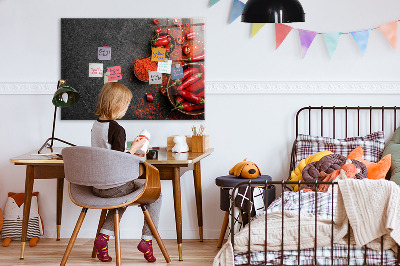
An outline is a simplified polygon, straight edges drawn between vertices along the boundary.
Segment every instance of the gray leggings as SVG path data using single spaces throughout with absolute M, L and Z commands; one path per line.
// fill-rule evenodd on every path
M 122 185 L 117 187 L 106 189 L 98 189 L 93 187 L 93 194 L 99 197 L 106 198 L 121 197 L 129 194 L 137 190 L 142 188 L 144 186 L 144 182 L 139 182 L 134 180 Z M 160 194 L 159 198 L 154 202 L 150 204 L 145 204 L 153 220 L 156 227 L 158 228 L 159 218 L 162 201 L 162 195 Z M 104 223 L 100 232 L 101 233 L 111 236 L 114 236 L 114 221 L 113 216 L 115 213 L 115 209 L 110 209 L 112 210 L 108 210 L 106 218 Z M 145 220 L 142 232 L 142 239 L 151 240 L 153 236 L 149 226 Z M 120 219 L 121 219 L 127 207 L 118 208 L 118 210 Z

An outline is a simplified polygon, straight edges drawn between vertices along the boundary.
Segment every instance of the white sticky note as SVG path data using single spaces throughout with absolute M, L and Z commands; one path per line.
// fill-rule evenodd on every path
M 89 63 L 89 77 L 103 77 L 103 63 Z
M 149 84 L 162 84 L 162 73 L 160 73 L 156 71 L 149 71 Z
M 168 60 L 168 62 L 158 62 L 158 65 L 157 72 L 161 73 L 165 73 L 170 74 L 171 72 L 171 70 L 172 60 Z
M 105 46 L 103 47 L 98 47 L 98 59 L 101 60 L 111 60 L 111 47 Z

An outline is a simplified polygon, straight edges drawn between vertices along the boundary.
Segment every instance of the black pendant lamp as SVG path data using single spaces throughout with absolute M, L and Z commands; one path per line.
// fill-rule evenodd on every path
M 301 22 L 305 22 L 305 16 L 303 8 L 301 4 L 298 0 L 248 0 L 243 9 L 241 21 L 248 23 L 282 23 Z

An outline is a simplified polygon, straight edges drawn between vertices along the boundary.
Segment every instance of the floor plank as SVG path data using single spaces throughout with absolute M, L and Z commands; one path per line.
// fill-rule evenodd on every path
M 20 242 L 16 241 L 12 241 L 9 247 L 4 247 L 0 246 L 0 256 L 1 260 L 0 264 L 3 266 L 20 265 L 59 265 L 68 243 L 69 239 L 61 239 L 61 241 L 55 241 L 55 239 L 40 239 L 36 247 L 26 247 L 24 260 L 19 260 L 20 248 Z M 195 265 L 212 265 L 213 259 L 219 250 L 217 247 L 217 240 L 204 240 L 204 242 L 199 242 L 199 240 L 189 240 L 185 239 L 183 242 L 183 261 L 178 261 L 178 253 L 176 240 L 163 240 L 172 261 L 169 265 L 166 263 L 156 242 L 153 243 L 154 250 L 157 261 L 153 264 L 170 266 L 177 265 L 186 265 L 190 266 Z M 89 239 L 77 239 L 70 255 L 67 265 L 114 265 L 114 263 L 103 263 L 96 259 L 91 258 L 93 240 Z M 131 240 L 121 239 L 122 255 L 122 261 L 123 265 L 130 265 L 149 266 L 150 264 L 143 258 L 143 254 L 136 249 L 136 247 L 140 240 Z M 109 248 L 110 254 L 115 260 L 115 256 L 113 239 L 111 239 Z

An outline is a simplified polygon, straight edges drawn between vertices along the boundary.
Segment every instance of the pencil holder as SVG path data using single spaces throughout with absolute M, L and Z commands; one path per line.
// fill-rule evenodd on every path
M 204 152 L 208 150 L 209 148 L 209 136 L 207 135 L 203 135 L 201 136 L 192 136 L 192 143 L 191 141 L 192 147 L 192 152 Z

